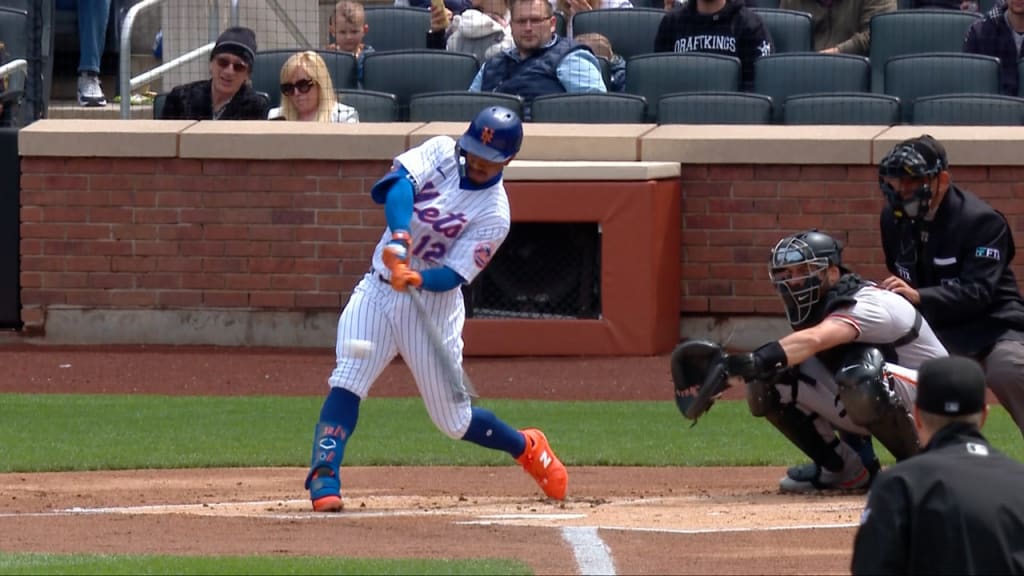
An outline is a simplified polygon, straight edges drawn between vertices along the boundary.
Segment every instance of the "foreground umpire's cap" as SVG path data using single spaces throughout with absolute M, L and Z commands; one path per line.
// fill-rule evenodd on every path
M 985 405 L 985 375 L 980 365 L 974 360 L 964 357 L 951 356 L 928 360 L 922 364 L 918 372 L 918 390 L 916 402 L 919 409 L 930 413 L 942 415 L 963 415 L 983 412 Z

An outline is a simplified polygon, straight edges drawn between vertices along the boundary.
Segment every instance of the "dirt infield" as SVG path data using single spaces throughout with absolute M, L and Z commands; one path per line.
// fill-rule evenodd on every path
M 512 465 L 501 468 L 345 468 L 346 511 L 339 515 L 312 515 L 300 486 L 306 470 L 297 468 L 146 471 L 0 475 L 0 551 L 207 554 L 253 554 L 421 557 L 437 558 L 506 557 L 522 559 L 538 574 L 603 573 L 629 574 L 848 573 L 850 548 L 864 496 L 796 497 L 777 494 L 775 487 L 782 468 L 571 468 L 570 498 L 563 504 L 544 500 L 526 475 Z M 0 392 L 321 395 L 326 391 L 326 377 L 333 365 L 332 352 L 187 348 L 46 348 L 8 346 L 0 348 Z M 666 357 L 590 359 L 468 359 L 466 369 L 484 396 L 508 398 L 631 400 L 666 399 L 669 387 Z M 389 367 L 371 395 L 399 397 L 416 393 L 406 368 L 399 363 Z

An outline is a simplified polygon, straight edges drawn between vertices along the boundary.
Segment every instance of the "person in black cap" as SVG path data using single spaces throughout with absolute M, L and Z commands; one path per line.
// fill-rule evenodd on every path
M 882 286 L 903 296 L 921 311 L 951 354 L 970 356 L 983 363 L 988 385 L 1024 434 L 1024 301 L 1010 265 L 1015 255 L 1015 245 L 1011 229 L 1003 215 L 978 197 L 952 183 L 945 147 L 927 134 L 898 143 L 879 164 L 879 183 L 886 202 L 880 218 L 881 238 L 887 268 L 892 275 L 881 282 Z
M 980 431 L 988 413 L 985 397 L 985 375 L 980 365 L 970 358 L 953 356 L 926 361 L 920 368 L 914 418 L 924 447 L 921 453 L 882 472 L 873 484 L 855 541 L 851 566 L 852 574 L 1024 574 L 1024 464 L 1012 460 L 991 446 Z
M 252 89 L 250 82 L 257 46 L 254 31 L 244 27 L 230 27 L 219 36 L 211 53 L 209 70 L 212 78 L 175 87 L 167 96 L 160 119 L 223 120 L 255 120 L 266 119 L 269 109 L 269 100 L 266 95 L 257 92 Z

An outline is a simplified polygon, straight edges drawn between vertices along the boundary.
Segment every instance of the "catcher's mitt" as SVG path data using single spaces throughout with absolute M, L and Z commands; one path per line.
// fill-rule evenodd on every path
M 676 405 L 685 418 L 693 420 L 695 425 L 697 419 L 709 410 L 715 399 L 728 388 L 725 366 L 726 355 L 719 344 L 704 340 L 689 340 L 677 346 L 671 355 L 671 371 L 673 379 Z

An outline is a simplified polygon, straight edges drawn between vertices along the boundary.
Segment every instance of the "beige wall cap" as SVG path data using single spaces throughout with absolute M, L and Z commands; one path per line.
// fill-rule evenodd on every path
M 799 126 L 777 125 L 663 125 L 641 137 L 641 161 L 674 161 L 691 164 L 863 164 L 870 162 L 872 139 L 889 127 L 882 126 Z
M 180 152 L 182 158 L 250 159 L 369 160 L 389 160 L 407 148 L 408 135 L 422 125 L 418 123 L 365 123 L 347 124 L 275 121 L 202 121 L 182 133 Z
M 951 167 L 972 165 L 989 166 L 1012 165 L 1024 165 L 1024 130 L 1019 126 L 916 126 L 894 126 L 883 133 L 873 143 L 872 163 L 877 164 L 899 142 L 925 134 L 929 134 L 942 143 L 946 149 Z
M 174 157 L 178 155 L 178 134 L 196 122 L 187 120 L 164 121 L 146 120 L 44 119 L 34 122 L 19 131 L 19 155 L 24 156 L 76 157 Z
M 523 160 L 573 161 L 578 160 L 603 161 L 638 161 L 637 139 L 654 128 L 653 124 L 568 124 L 524 123 L 524 144 L 517 158 Z M 425 125 L 410 136 L 410 146 L 415 146 L 436 135 L 446 135 L 457 138 L 463 134 L 468 126 L 469 122 L 434 122 Z
M 581 161 L 549 161 L 515 160 L 504 170 L 504 180 L 509 181 L 640 181 L 678 178 L 681 173 L 680 164 L 676 162 L 603 162 Z

